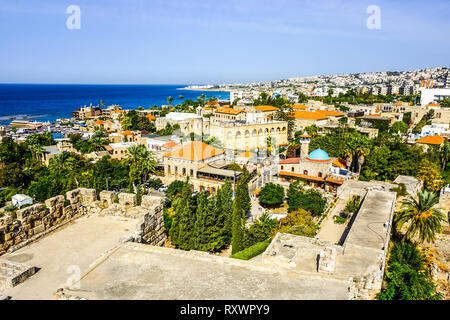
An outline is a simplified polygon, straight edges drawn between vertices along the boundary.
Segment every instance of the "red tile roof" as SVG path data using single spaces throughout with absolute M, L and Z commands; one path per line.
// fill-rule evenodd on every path
M 298 164 L 300 162 L 300 158 L 288 158 L 284 160 L 282 160 L 278 163 L 280 164 Z

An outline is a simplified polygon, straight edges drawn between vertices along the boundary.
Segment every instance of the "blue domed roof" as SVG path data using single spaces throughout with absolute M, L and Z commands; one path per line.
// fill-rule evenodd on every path
M 317 150 L 312 151 L 307 157 L 308 160 L 319 161 L 328 161 L 332 159 L 329 156 L 324 150 L 320 149 L 315 149 Z

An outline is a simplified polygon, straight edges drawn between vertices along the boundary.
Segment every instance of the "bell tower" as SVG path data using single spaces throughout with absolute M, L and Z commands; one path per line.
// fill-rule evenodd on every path
M 300 149 L 300 158 L 303 159 L 307 157 L 309 153 L 309 145 L 311 137 L 312 136 L 308 135 L 306 131 L 300 136 L 301 151 Z

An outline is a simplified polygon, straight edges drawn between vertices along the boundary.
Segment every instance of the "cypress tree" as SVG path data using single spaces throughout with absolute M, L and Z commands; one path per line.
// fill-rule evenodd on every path
M 243 176 L 237 184 L 236 189 L 236 195 L 232 219 L 232 254 L 239 252 L 243 249 L 243 231 L 244 221 L 246 214 L 246 208 L 248 205 L 246 198 L 246 193 L 248 197 L 248 184 L 245 178 Z
M 188 250 L 194 247 L 194 232 L 195 216 L 193 208 L 192 193 L 190 185 L 187 179 L 183 186 L 182 192 L 180 197 L 175 200 L 174 205 L 174 217 L 171 229 L 169 233 L 171 237 L 171 242 L 176 246 L 181 249 Z
M 231 238 L 232 223 L 233 211 L 233 204 L 234 206 L 232 195 L 233 197 L 233 187 L 230 181 L 228 179 L 223 186 L 218 194 L 218 201 L 217 208 L 220 208 L 223 217 L 224 229 L 223 231 L 224 235 L 224 239 L 227 244 L 230 242 Z

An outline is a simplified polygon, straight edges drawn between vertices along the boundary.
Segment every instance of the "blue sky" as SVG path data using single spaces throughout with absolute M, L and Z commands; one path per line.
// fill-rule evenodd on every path
M 280 79 L 305 75 L 401 70 L 450 65 L 450 4 L 448 0 L 395 0 L 375 1 L 358 0 L 352 1 L 335 0 L 313 1 L 273 0 L 71 0 L 0 0 L 0 83 L 63 83 L 160 84 L 245 82 Z M 366 26 L 367 15 L 366 8 L 370 5 L 378 5 L 381 10 L 381 30 L 369 30 Z M 81 8 L 81 30 L 66 29 L 67 7 L 74 4 Z

